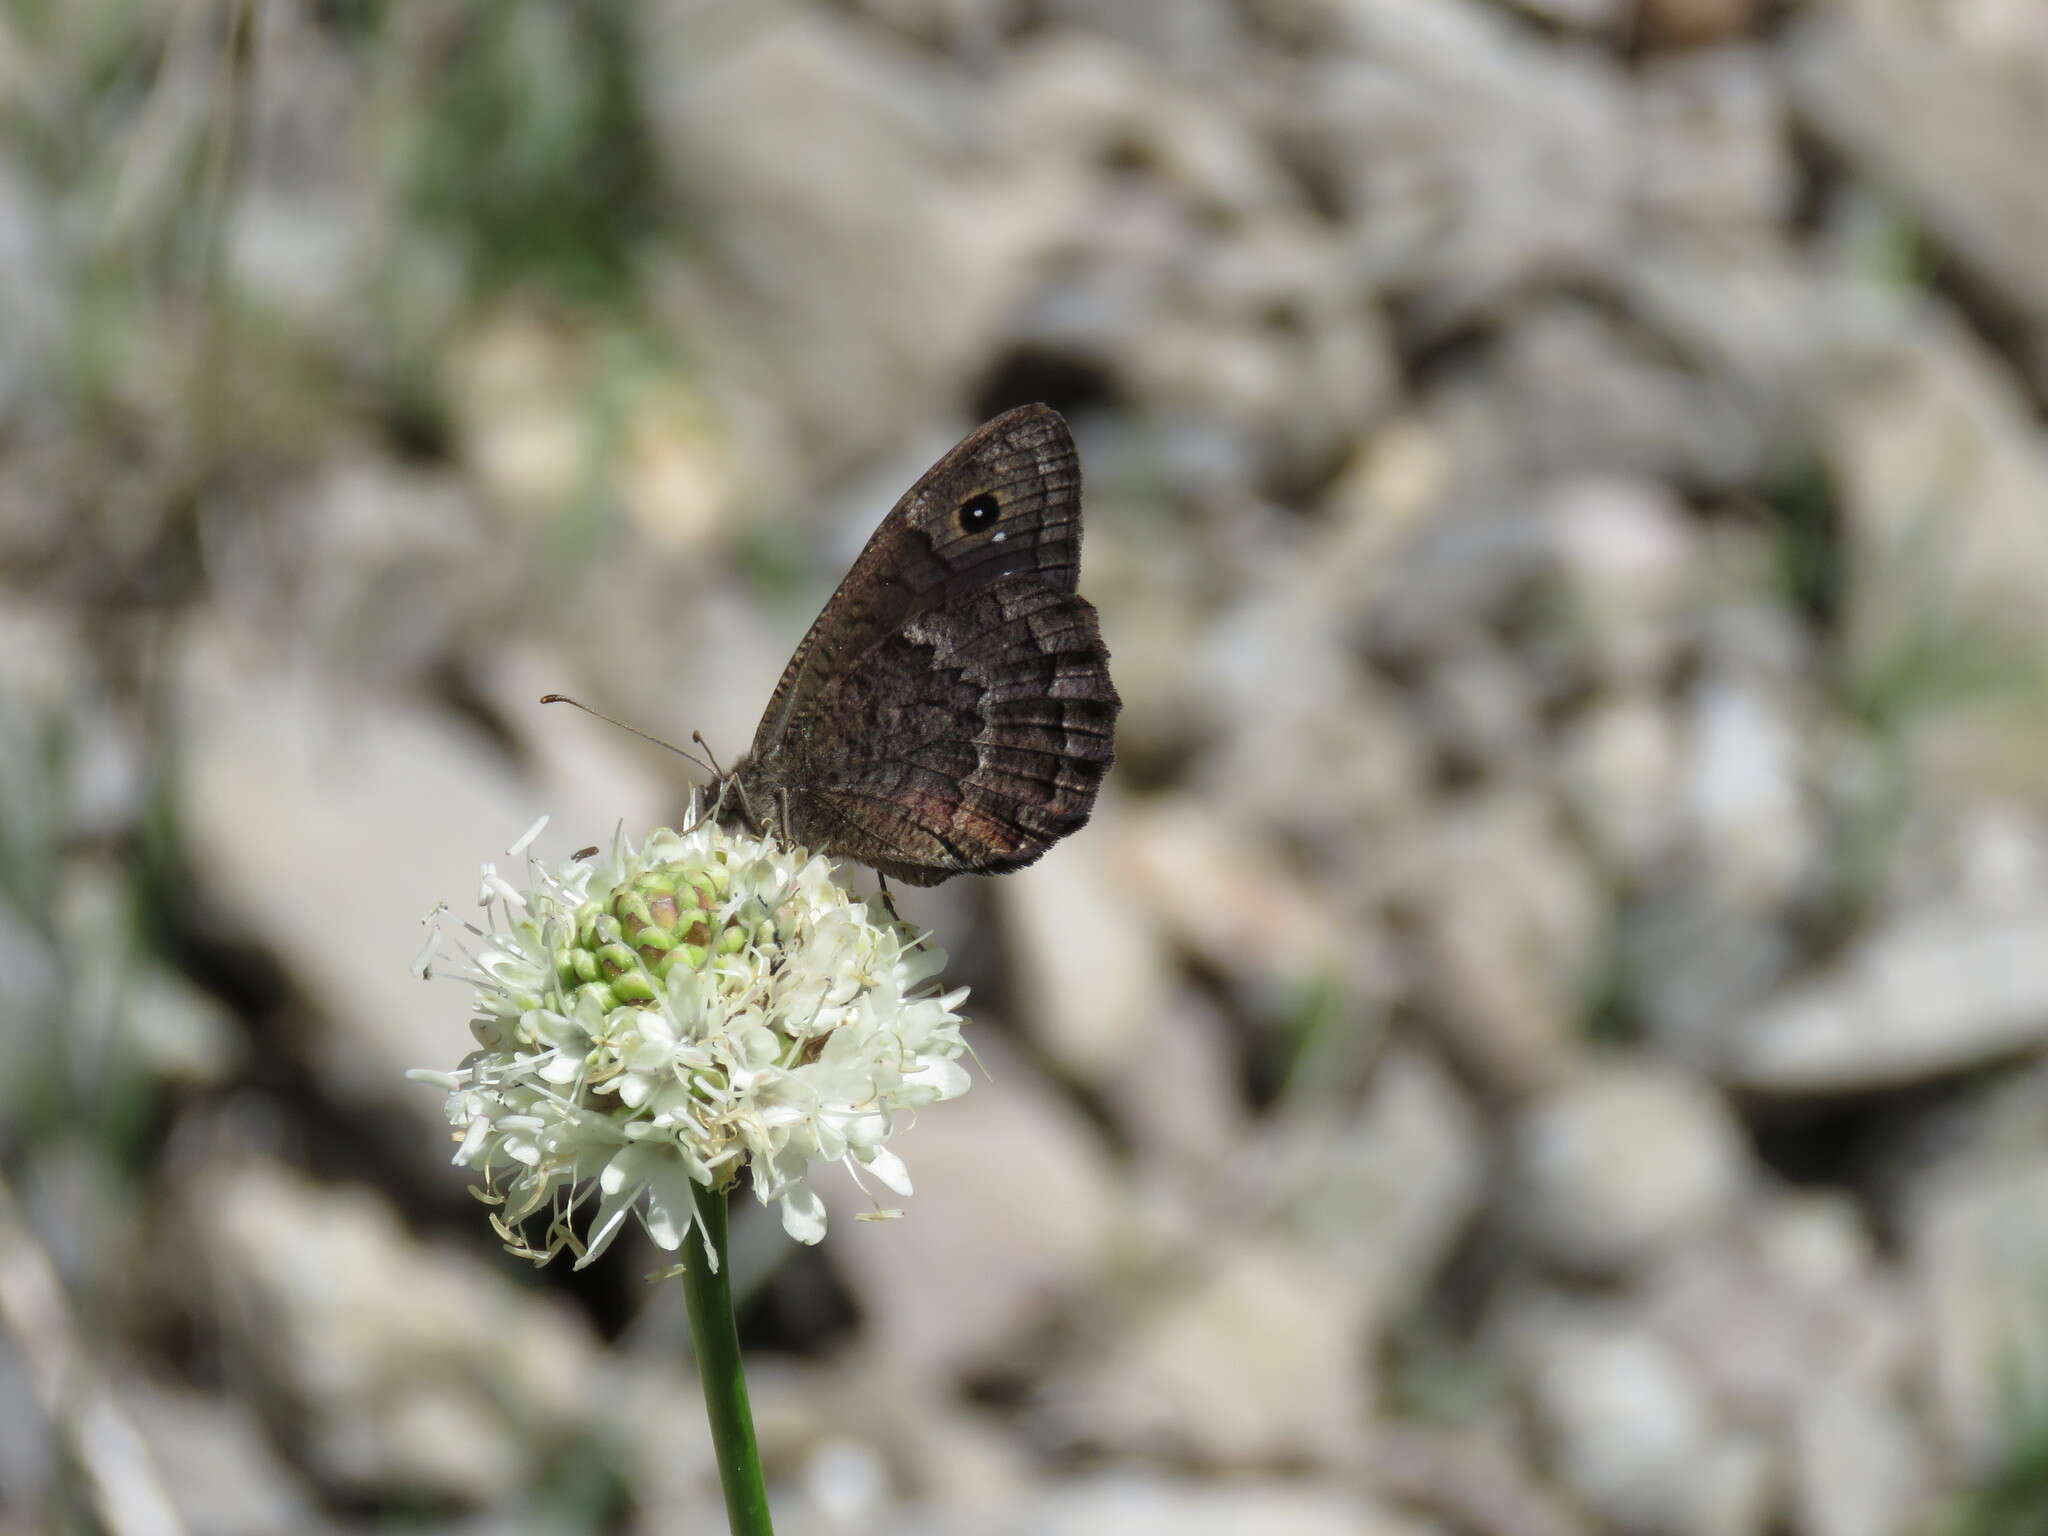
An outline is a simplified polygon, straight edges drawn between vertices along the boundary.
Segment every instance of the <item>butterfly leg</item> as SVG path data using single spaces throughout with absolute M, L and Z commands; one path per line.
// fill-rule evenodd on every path
M 885 875 L 878 870 L 876 874 L 882 904 L 892 920 L 900 924 L 904 921 L 897 909 Z

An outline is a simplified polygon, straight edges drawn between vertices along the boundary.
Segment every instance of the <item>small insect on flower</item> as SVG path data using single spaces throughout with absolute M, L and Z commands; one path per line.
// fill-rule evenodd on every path
M 912 1192 L 906 1166 L 885 1144 L 897 1116 L 967 1090 L 959 1009 L 967 991 L 937 988 L 944 956 L 880 908 L 837 885 L 828 860 L 703 821 L 684 832 L 655 830 L 637 850 L 619 836 L 608 850 L 552 864 L 527 856 L 523 891 L 485 865 L 479 897 L 485 920 L 449 935 L 443 908 L 427 920 L 464 955 L 454 972 L 473 986 L 475 1051 L 453 1072 L 413 1071 L 412 1078 L 441 1085 L 460 1144 L 454 1161 L 481 1173 L 494 1225 L 513 1251 L 541 1263 L 568 1249 L 581 1267 L 602 1252 L 634 1214 L 661 1248 L 679 1250 L 694 1221 L 691 1185 L 722 1188 L 746 1169 L 760 1201 L 778 1204 L 786 1231 L 809 1244 L 825 1234 L 825 1207 L 808 1182 L 812 1164 L 836 1161 L 902 1195 Z M 433 938 L 415 968 L 424 976 L 437 971 Z M 545 1214 L 544 1233 L 529 1239 L 528 1222 Z M 539 823 L 511 851 L 525 855 Z

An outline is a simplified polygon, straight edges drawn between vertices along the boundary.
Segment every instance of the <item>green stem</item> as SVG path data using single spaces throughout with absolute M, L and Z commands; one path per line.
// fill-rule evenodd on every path
M 772 1536 L 772 1528 L 739 1347 L 731 1296 L 727 1193 L 694 1187 L 693 1195 L 703 1236 L 720 1257 L 716 1272 L 711 1269 L 693 1231 L 681 1277 L 732 1536 Z

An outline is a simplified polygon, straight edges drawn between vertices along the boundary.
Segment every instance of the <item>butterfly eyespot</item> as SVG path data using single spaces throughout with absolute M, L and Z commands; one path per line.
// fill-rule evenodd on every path
M 955 514 L 963 532 L 972 533 L 981 532 L 992 526 L 1000 517 L 1000 506 L 993 494 L 983 493 L 963 503 Z

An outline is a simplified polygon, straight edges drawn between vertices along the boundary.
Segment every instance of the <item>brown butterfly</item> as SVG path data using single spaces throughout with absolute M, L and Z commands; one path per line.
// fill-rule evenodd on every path
M 992 874 L 1022 868 L 1086 822 L 1112 758 L 1118 699 L 1094 608 L 1076 593 L 1081 528 L 1079 456 L 1063 418 L 1043 404 L 1020 407 L 984 424 L 938 461 L 888 513 L 799 645 L 776 687 L 747 754 L 705 791 L 719 820 L 862 863 L 912 885 L 932 885 L 961 872 Z

